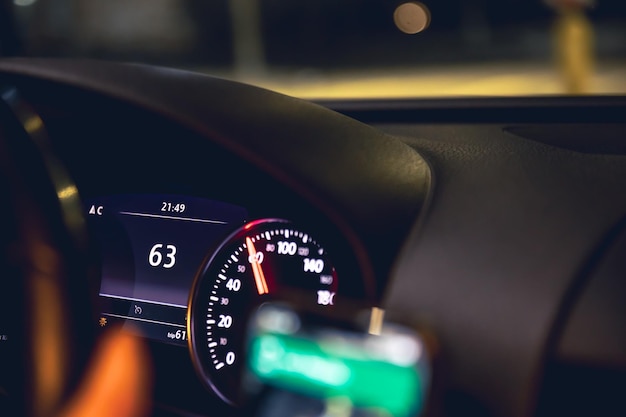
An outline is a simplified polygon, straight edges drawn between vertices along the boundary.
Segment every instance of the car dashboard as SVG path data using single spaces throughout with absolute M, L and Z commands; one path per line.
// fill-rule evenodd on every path
M 243 317 L 253 307 L 294 287 L 303 301 L 332 312 L 347 306 L 383 311 L 390 318 L 413 324 L 431 340 L 432 378 L 425 415 L 495 416 L 624 414 L 621 394 L 626 384 L 626 280 L 626 192 L 626 99 L 619 97 L 476 98 L 391 101 L 303 101 L 246 85 L 183 71 L 138 65 L 64 60 L 13 59 L 0 62 L 5 138 L 15 131 L 35 144 L 34 161 L 45 166 L 52 183 L 60 170 L 72 184 L 56 191 L 77 190 L 88 239 L 91 295 L 80 302 L 89 305 L 88 323 L 66 328 L 75 345 L 115 323 L 139 329 L 149 346 L 154 368 L 154 415 L 215 416 L 237 414 L 234 383 L 219 372 L 239 364 L 240 349 L 227 347 L 241 339 Z M 19 308 L 6 290 L 0 324 L 12 329 L 10 308 Z M 80 296 L 78 289 L 66 288 L 68 301 Z M 0 378 L 0 388 L 12 386 Z

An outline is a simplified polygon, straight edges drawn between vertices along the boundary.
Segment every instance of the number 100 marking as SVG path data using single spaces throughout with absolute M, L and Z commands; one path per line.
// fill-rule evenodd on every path
M 295 254 L 297 250 L 297 245 L 295 242 L 279 241 L 278 244 L 278 254 L 280 254 L 295 255 Z

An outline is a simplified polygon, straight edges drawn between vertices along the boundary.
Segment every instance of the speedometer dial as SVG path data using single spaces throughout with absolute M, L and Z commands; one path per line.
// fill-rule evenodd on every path
M 324 248 L 308 233 L 283 220 L 267 219 L 250 223 L 233 233 L 206 263 L 197 278 L 192 293 L 188 315 L 189 343 L 196 369 L 203 381 L 223 399 L 231 404 L 236 403 L 240 377 L 243 364 L 243 347 L 248 317 L 251 310 L 263 302 L 278 298 L 287 290 L 295 291 L 310 302 L 330 309 L 337 301 L 338 280 L 334 266 Z

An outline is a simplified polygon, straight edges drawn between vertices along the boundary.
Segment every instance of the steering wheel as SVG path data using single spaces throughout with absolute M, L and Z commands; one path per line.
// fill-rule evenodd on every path
M 50 148 L 42 119 L 22 101 L 15 90 L 1 91 L 3 99 L 0 103 L 0 227 L 0 266 L 2 273 L 0 280 L 0 414 L 12 416 L 53 416 L 67 400 L 76 386 L 90 353 L 94 338 L 92 280 L 84 278 L 93 275 L 88 254 L 85 225 L 77 190 L 67 173 Z

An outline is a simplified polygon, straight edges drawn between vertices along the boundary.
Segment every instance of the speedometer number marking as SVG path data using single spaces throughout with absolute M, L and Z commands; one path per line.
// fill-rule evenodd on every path
M 233 320 L 231 316 L 227 315 L 219 315 L 219 319 L 220 319 L 218 323 L 218 327 L 225 328 L 230 328 L 232 324 Z
M 282 241 L 280 241 L 276 244 L 278 244 L 278 254 L 295 255 L 297 251 L 297 244 L 294 242 Z
M 226 288 L 231 291 L 236 292 L 240 290 L 241 286 L 241 281 L 238 279 L 229 279 L 226 284 Z
M 309 272 L 320 273 L 323 271 L 324 267 L 324 261 L 321 259 L 314 259 L 306 258 L 303 260 L 304 264 L 304 272 Z
M 316 292 L 318 296 L 317 301 L 318 304 L 323 306 L 334 305 L 334 299 L 335 293 L 327 290 L 320 290 Z

